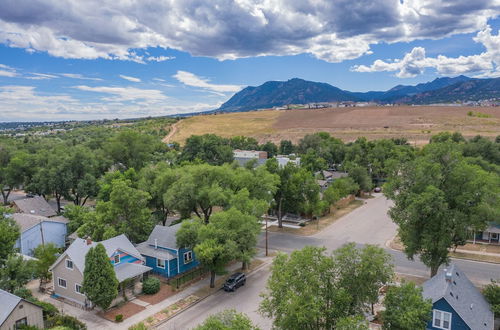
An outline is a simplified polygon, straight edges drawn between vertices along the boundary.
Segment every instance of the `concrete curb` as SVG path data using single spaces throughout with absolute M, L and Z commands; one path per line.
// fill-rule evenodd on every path
M 173 318 L 181 314 L 185 311 L 199 303 L 203 301 L 214 294 L 223 289 L 219 287 L 219 289 L 196 301 L 188 305 L 184 308 L 180 310 L 176 313 L 163 320 L 159 323 L 153 326 L 151 327 L 155 329 L 164 324 Z M 269 261 L 265 261 L 250 272 L 246 273 L 248 275 L 252 274 L 258 270 L 271 263 L 274 258 L 273 256 Z

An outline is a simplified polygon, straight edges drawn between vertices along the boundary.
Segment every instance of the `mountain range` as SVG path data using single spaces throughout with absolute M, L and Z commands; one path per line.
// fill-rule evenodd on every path
M 251 110 L 269 108 L 291 104 L 302 104 L 326 102 L 337 102 L 350 101 L 357 102 L 368 101 L 384 104 L 388 103 L 407 104 L 451 103 L 459 101 L 475 101 L 494 98 L 500 99 L 500 78 L 482 79 L 474 79 L 462 75 L 452 78 L 448 77 L 438 78 L 432 81 L 413 86 L 405 85 L 398 85 L 386 91 L 352 92 L 341 89 L 326 83 L 308 81 L 298 78 L 294 78 L 287 81 L 269 81 L 257 87 L 249 86 L 236 93 L 217 110 L 227 112 L 247 111 Z

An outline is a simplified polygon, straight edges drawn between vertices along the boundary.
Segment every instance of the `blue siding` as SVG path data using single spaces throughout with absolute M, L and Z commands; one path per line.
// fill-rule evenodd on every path
M 196 259 L 194 251 L 192 251 L 188 249 L 180 249 L 179 254 L 179 263 L 180 273 L 182 273 L 194 268 L 199 265 L 199 261 Z M 191 251 L 192 253 L 192 261 L 185 263 L 184 262 L 184 253 Z
M 126 263 L 141 263 L 143 262 L 139 259 L 126 253 L 119 250 L 118 250 L 114 252 L 110 258 L 110 262 L 115 266 Z M 115 255 L 118 255 L 116 254 L 120 254 L 120 263 L 119 263 L 115 265 L 114 260 Z
M 442 311 L 448 312 L 452 314 L 451 321 L 451 329 L 454 330 L 471 330 L 464 321 L 453 309 L 449 304 L 444 298 L 439 299 L 441 300 L 436 301 L 433 305 L 433 310 L 436 309 Z M 439 330 L 439 328 L 436 328 L 432 326 L 432 319 L 428 324 L 427 329 Z
M 64 247 L 67 233 L 67 228 L 66 224 L 58 222 L 45 221 L 41 223 L 41 229 L 40 227 L 40 223 L 22 233 L 20 238 L 16 242 L 15 246 L 23 255 L 33 256 L 33 250 L 37 247 L 42 244 L 42 230 L 43 232 L 44 243 L 53 243 L 59 247 Z
M 157 267 L 157 261 L 155 257 L 145 256 L 146 260 L 146 265 L 153 268 L 154 272 L 166 277 L 173 277 L 181 273 L 191 270 L 199 265 L 199 261 L 196 260 L 194 252 L 192 252 L 193 260 L 190 262 L 184 263 L 184 253 L 192 250 L 184 249 L 180 249 L 180 261 L 177 257 L 165 262 L 165 269 Z M 178 251 L 173 249 L 165 248 L 167 250 L 171 251 L 177 255 Z
M 147 256 L 145 256 L 146 260 L 146 266 L 153 268 L 153 272 L 157 273 L 163 276 L 168 277 L 168 269 L 167 262 L 165 262 L 165 268 L 163 268 L 157 267 L 157 259 L 153 257 Z

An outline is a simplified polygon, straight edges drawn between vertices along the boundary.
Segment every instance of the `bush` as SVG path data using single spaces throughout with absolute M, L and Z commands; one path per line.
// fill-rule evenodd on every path
M 46 319 L 55 315 L 59 312 L 57 308 L 52 304 L 47 302 L 36 300 L 38 299 L 35 298 L 31 299 L 26 299 L 42 307 L 43 311 L 43 315 L 45 319 Z
M 62 315 L 58 314 L 49 318 L 47 321 L 46 327 L 48 328 L 57 327 L 62 327 L 69 328 L 75 330 L 86 330 L 87 328 L 85 324 L 74 317 L 73 317 L 69 315 Z
M 149 329 L 143 324 L 145 323 L 141 322 L 137 324 L 129 327 L 128 330 L 145 330 Z
M 122 322 L 123 320 L 123 315 L 121 314 L 119 314 L 115 316 L 115 322 Z
M 29 300 L 27 299 L 33 298 L 32 292 L 28 289 L 23 287 L 15 290 L 13 294 L 21 298 L 25 299 Z
M 156 278 L 152 277 L 150 277 L 143 281 L 143 293 L 148 294 L 153 294 L 157 293 L 160 289 L 160 280 Z

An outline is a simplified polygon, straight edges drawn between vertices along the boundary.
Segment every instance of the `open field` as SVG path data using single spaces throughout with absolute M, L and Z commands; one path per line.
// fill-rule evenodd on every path
M 296 142 L 305 135 L 313 132 L 324 131 L 347 142 L 355 140 L 358 136 L 364 136 L 370 139 L 405 137 L 412 143 L 419 144 L 425 144 L 432 135 L 442 131 L 458 131 L 468 138 L 479 134 L 488 137 L 493 137 L 500 134 L 500 108 L 488 107 L 415 106 L 395 106 L 393 107 L 373 107 L 339 108 L 307 110 L 272 110 L 197 116 L 180 121 L 176 127 L 175 133 L 170 135 L 168 140 L 183 143 L 191 135 L 198 135 L 208 133 L 212 133 L 225 137 L 240 135 L 255 137 L 259 142 L 271 141 L 278 142 L 283 139 L 289 139 Z M 473 117 L 466 114 L 470 111 L 489 115 L 489 118 Z

